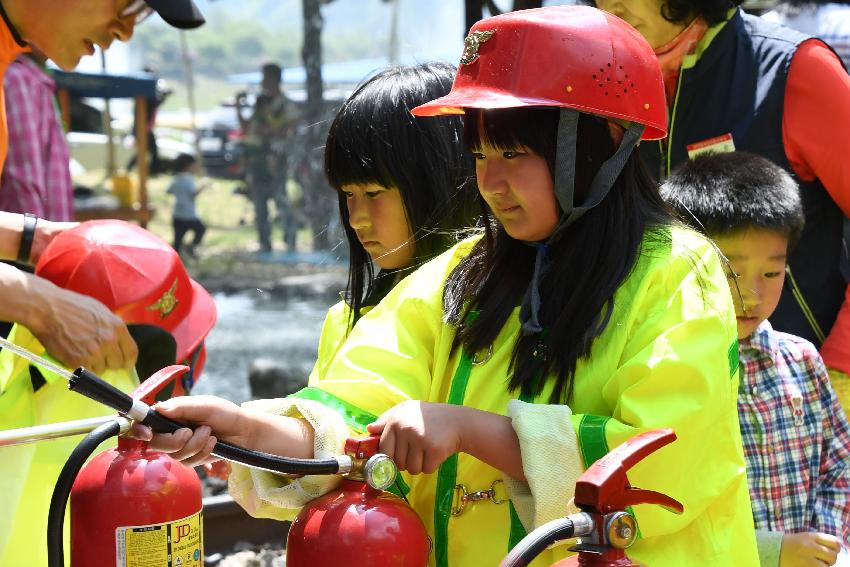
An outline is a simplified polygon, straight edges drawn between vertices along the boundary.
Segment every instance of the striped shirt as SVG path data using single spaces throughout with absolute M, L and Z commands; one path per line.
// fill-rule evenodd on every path
M 834 535 L 843 540 L 845 546 L 850 546 L 850 425 L 831 386 L 827 372 L 814 346 L 802 338 L 775 331 L 765 320 L 751 336 L 740 343 L 741 378 L 738 401 L 739 415 L 756 529 L 777 532 L 795 532 L 816 531 Z
M 19 56 L 8 68 L 4 81 L 9 139 L 9 148 L 5 166 L 0 181 L 0 210 L 21 213 L 28 212 L 53 221 L 64 221 L 73 220 L 74 214 L 73 191 L 69 166 L 69 150 L 54 102 L 55 83 L 39 65 L 26 56 Z

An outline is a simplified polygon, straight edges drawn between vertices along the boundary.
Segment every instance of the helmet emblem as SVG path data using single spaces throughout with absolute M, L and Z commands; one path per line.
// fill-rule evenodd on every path
M 154 303 L 148 306 L 145 310 L 154 311 L 159 311 L 161 319 L 163 319 L 172 312 L 179 302 L 175 296 L 176 288 L 178 282 L 176 278 L 171 287 Z
M 464 50 L 461 57 L 460 62 L 463 65 L 471 64 L 479 58 L 479 54 L 478 52 L 481 44 L 487 41 L 495 34 L 496 30 L 488 30 L 484 31 L 475 31 L 468 35 L 464 40 Z

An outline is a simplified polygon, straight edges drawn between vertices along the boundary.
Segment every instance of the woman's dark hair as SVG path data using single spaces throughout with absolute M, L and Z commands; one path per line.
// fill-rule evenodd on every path
M 614 295 L 633 268 L 647 230 L 672 223 L 672 217 L 635 149 L 606 198 L 565 230 L 550 246 L 549 265 L 540 282 L 542 334 L 518 336 L 512 359 L 508 388 L 528 396 L 542 393 L 549 375 L 556 380 L 549 400 L 553 403 L 567 403 L 572 396 L 573 378 L 578 361 L 589 356 L 592 344 L 608 325 L 614 306 Z M 488 220 L 484 237 L 449 276 L 444 293 L 444 308 L 448 320 L 458 327 L 456 342 L 472 353 L 488 349 L 522 300 L 532 278 L 537 249 L 509 236 L 501 225 L 493 220 L 482 199 L 481 203 Z M 467 145 L 474 150 L 486 145 L 501 149 L 527 148 L 544 157 L 554 178 L 558 109 L 515 109 L 467 113 L 466 131 Z M 583 197 L 600 166 L 615 150 L 606 120 L 581 113 L 578 125 L 575 184 L 577 202 Z
M 726 20 L 728 10 L 742 3 L 742 0 L 666 0 L 661 7 L 661 14 L 667 21 L 680 24 L 688 23 L 695 17 L 700 16 L 710 27 Z
M 346 300 L 351 308 L 350 326 L 357 322 L 362 307 L 376 305 L 401 277 L 456 243 L 456 231 L 474 224 L 475 202 L 474 163 L 464 144 L 462 117 L 456 116 L 419 118 L 412 115 L 410 109 L 445 95 L 451 90 L 455 69 L 445 63 L 426 63 L 413 66 L 390 67 L 380 72 L 358 87 L 342 106 L 330 127 L 325 148 L 325 169 L 329 182 L 338 192 L 340 215 L 350 250 L 350 261 Z M 349 214 L 343 187 L 347 185 L 372 183 L 399 189 L 414 240 L 414 256 L 410 266 L 399 270 L 375 272 L 371 259 L 349 224 Z
M 685 24 L 700 16 L 711 26 L 715 25 L 726 20 L 728 10 L 741 4 L 743 0 L 664 0 L 661 5 L 661 14 L 668 22 L 679 24 Z M 591 0 L 587 3 L 596 7 L 596 2 Z

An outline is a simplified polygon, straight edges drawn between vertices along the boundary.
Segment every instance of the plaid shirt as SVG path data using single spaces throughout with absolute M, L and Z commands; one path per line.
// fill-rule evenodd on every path
M 8 154 L 0 183 L 0 210 L 21 213 L 28 212 L 40 217 L 55 221 L 73 220 L 74 214 L 73 192 L 69 166 L 69 149 L 54 104 L 55 82 L 36 63 L 26 56 L 19 56 L 8 68 L 4 81 L 9 139 Z
M 798 337 L 775 331 L 765 320 L 750 337 L 740 342 L 739 353 L 742 369 L 738 400 L 739 415 L 756 529 L 783 532 L 817 531 L 834 535 L 842 539 L 845 546 L 850 545 L 850 425 L 833 390 L 821 358 L 812 344 Z

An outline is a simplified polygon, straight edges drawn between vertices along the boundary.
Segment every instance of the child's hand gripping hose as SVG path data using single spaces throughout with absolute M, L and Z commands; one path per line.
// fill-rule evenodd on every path
M 177 422 L 161 415 L 141 400 L 132 398 L 84 368 L 78 368 L 69 377 L 69 389 L 110 407 L 133 420 L 148 426 L 156 433 L 171 433 L 188 426 Z M 218 440 L 213 450 L 215 456 L 247 466 L 277 473 L 299 475 L 345 474 L 351 469 L 352 459 L 346 455 L 324 460 L 286 458 L 258 451 L 250 450 Z

